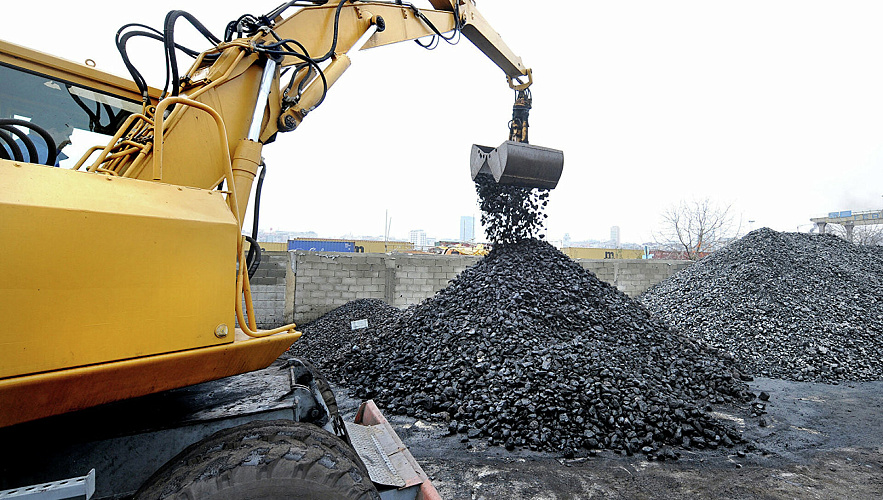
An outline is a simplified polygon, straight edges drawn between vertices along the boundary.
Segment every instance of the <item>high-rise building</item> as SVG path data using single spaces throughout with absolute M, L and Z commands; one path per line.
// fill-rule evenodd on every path
M 611 242 L 614 246 L 614 248 L 621 248 L 621 234 L 619 226 L 612 226 L 610 230 L 610 236 Z
M 471 242 L 475 242 L 475 218 L 472 216 L 461 216 L 460 221 L 460 241 L 464 243 Z
M 415 249 L 425 249 L 427 246 L 427 239 L 426 232 L 421 229 L 417 230 L 411 230 L 410 233 L 409 241 L 414 245 Z

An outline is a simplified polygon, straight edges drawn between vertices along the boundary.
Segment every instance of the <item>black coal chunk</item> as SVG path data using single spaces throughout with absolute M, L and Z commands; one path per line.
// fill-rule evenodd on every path
M 697 342 L 670 330 L 638 303 L 604 282 L 547 243 L 529 238 L 516 243 L 498 244 L 489 255 L 451 281 L 448 287 L 383 324 L 375 335 L 360 336 L 341 360 L 325 364 L 330 378 L 351 389 L 358 398 L 374 398 L 385 411 L 431 420 L 447 414 L 466 439 L 478 439 L 511 449 L 518 447 L 570 454 L 606 449 L 634 452 L 693 443 L 697 446 L 727 445 L 741 441 L 739 434 L 711 416 L 709 405 L 753 399 L 729 362 Z
M 654 314 L 685 334 L 708 343 L 733 356 L 746 374 L 791 380 L 832 383 L 842 381 L 866 381 L 883 379 L 883 280 L 883 248 L 853 245 L 835 236 L 777 232 L 764 228 L 755 231 L 648 290 L 640 299 Z

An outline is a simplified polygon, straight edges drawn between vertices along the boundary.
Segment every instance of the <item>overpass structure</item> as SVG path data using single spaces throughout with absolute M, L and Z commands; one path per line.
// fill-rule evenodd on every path
M 825 234 L 826 224 L 839 224 L 845 227 L 848 242 L 853 240 L 853 230 L 855 226 L 862 225 L 883 224 L 883 210 L 873 210 L 871 211 L 852 211 L 830 212 L 827 217 L 813 218 L 809 220 L 815 224 L 818 229 L 820 234 Z

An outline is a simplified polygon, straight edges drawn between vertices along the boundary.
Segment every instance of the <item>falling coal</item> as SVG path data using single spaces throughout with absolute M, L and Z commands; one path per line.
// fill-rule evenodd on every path
M 485 227 L 488 239 L 494 243 L 514 243 L 531 238 L 542 239 L 546 236 L 543 234 L 546 216 L 543 210 L 548 204 L 549 190 L 498 184 L 490 174 L 480 174 L 475 179 L 476 191 L 479 198 L 479 205 L 482 212 L 481 223 Z

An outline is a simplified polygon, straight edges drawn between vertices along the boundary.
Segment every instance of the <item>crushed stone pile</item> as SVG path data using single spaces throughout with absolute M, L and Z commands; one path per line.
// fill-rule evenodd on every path
M 317 319 L 298 328 L 303 334 L 300 340 L 294 343 L 287 352 L 293 356 L 306 359 L 320 369 L 328 363 L 338 359 L 351 350 L 354 345 L 364 336 L 370 337 L 378 334 L 384 324 L 400 315 L 400 310 L 379 299 L 359 299 L 348 303 L 329 312 Z M 352 329 L 352 322 L 367 320 L 367 328 Z
M 684 333 L 731 354 L 744 371 L 760 376 L 800 381 L 835 383 L 848 380 L 861 381 L 883 379 L 883 253 L 880 248 L 856 246 L 835 236 L 777 232 L 764 228 L 750 233 L 743 238 L 651 288 L 639 299 L 656 315 Z
M 752 399 L 731 363 L 695 342 L 669 330 L 640 304 L 599 279 L 546 242 L 524 240 L 514 244 L 497 245 L 489 255 L 462 273 L 445 289 L 385 324 L 382 337 L 362 337 L 340 363 L 332 363 L 329 378 L 340 381 L 360 398 L 373 398 L 387 411 L 423 419 L 449 421 L 449 430 L 470 439 L 486 439 L 488 444 L 564 453 L 565 457 L 600 449 L 642 452 L 661 459 L 674 457 L 671 445 L 699 448 L 729 446 L 741 439 L 739 433 L 711 417 L 709 404 L 738 402 Z

